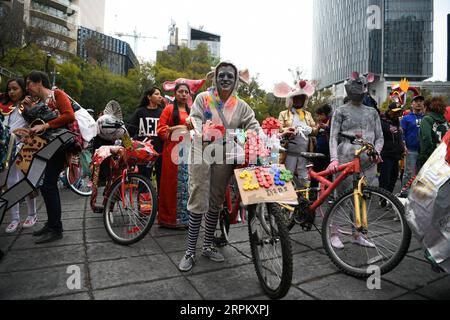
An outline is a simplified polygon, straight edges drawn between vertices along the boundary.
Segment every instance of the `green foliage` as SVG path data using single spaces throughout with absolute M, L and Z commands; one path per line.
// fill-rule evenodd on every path
M 181 48 L 172 54 L 168 52 L 160 52 L 159 51 L 155 68 L 155 82 L 159 87 L 166 81 L 172 81 L 181 78 L 192 79 L 196 80 L 205 78 L 206 74 L 211 71 L 211 67 L 217 65 L 217 61 L 210 55 L 206 44 L 200 44 L 197 49 L 193 50 L 186 48 Z
M 332 103 L 333 95 L 332 91 L 329 89 L 328 89 L 320 91 L 316 91 L 313 96 L 309 99 L 308 106 L 308 111 L 312 113 L 313 117 L 315 117 L 315 113 L 317 109 L 326 104 L 330 104 Z

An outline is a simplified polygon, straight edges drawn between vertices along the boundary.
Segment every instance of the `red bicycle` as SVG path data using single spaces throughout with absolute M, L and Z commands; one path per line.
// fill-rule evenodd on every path
M 245 224 L 247 219 L 247 209 L 242 205 L 237 183 L 234 177 L 227 189 L 226 199 L 224 205 L 223 209 L 220 214 L 218 226 L 214 239 L 214 243 L 216 247 L 224 247 L 229 244 L 230 230 L 231 225 L 236 225 L 240 223 Z
M 137 167 L 142 165 L 153 166 L 159 156 L 150 142 L 141 142 L 131 140 L 122 122 L 118 122 L 109 126 L 102 126 L 106 128 L 124 130 L 121 146 L 106 146 L 97 150 L 93 157 L 92 170 L 92 186 L 91 207 L 94 212 L 103 214 L 104 224 L 108 234 L 114 242 L 123 245 L 131 245 L 143 239 L 149 232 L 155 220 L 157 213 L 157 194 L 153 185 L 149 178 L 138 173 Z M 97 197 L 99 176 L 101 164 L 106 162 L 108 169 L 108 176 L 103 196 L 103 202 L 101 206 L 96 205 Z
M 291 227 L 296 224 L 300 224 L 304 230 L 311 231 L 315 225 L 316 211 L 325 203 L 327 199 L 347 177 L 353 176 L 353 188 L 343 193 L 328 210 L 324 217 L 321 230 L 323 245 L 328 255 L 336 266 L 345 273 L 360 278 L 366 278 L 373 274 L 373 267 L 379 268 L 381 275 L 389 272 L 399 264 L 406 254 L 410 244 L 411 232 L 406 220 L 404 207 L 394 195 L 381 188 L 368 186 L 363 171 L 360 157 L 364 153 L 371 157 L 377 156 L 374 146 L 360 138 L 342 134 L 343 138 L 349 139 L 353 144 L 361 146 L 355 153 L 354 161 L 339 166 L 339 174 L 333 183 L 326 178 L 334 174 L 328 170 L 318 173 L 314 171 L 312 162 L 308 166 L 309 180 L 317 180 L 320 184 L 317 201 L 310 201 L 310 195 L 313 190 L 308 186 L 296 190 L 299 198 L 300 205 L 295 207 L 289 205 L 281 204 L 288 214 Z M 325 156 L 320 154 L 301 153 L 302 156 L 310 161 Z

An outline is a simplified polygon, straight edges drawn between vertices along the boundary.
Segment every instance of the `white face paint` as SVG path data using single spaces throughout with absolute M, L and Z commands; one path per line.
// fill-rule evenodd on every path
M 236 83 L 236 70 L 231 66 L 222 66 L 218 69 L 217 74 L 217 84 L 219 92 L 223 94 L 231 94 L 233 91 L 235 87 Z

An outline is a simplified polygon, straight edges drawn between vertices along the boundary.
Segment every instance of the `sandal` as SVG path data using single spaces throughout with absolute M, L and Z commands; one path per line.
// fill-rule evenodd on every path
M 28 216 L 26 220 L 23 225 L 23 228 L 26 229 L 31 228 L 35 226 L 37 222 L 37 215 L 32 215 L 34 216 Z

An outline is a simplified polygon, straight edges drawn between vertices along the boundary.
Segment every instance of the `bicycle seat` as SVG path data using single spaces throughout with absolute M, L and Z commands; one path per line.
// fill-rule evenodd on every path
M 323 158 L 325 158 L 327 157 L 323 154 L 317 153 L 311 153 L 303 152 L 299 154 L 306 159 L 311 160 Z

